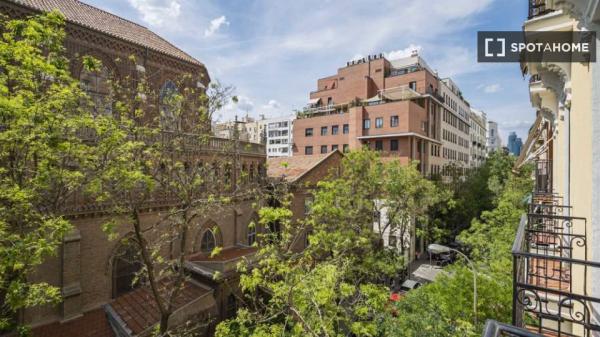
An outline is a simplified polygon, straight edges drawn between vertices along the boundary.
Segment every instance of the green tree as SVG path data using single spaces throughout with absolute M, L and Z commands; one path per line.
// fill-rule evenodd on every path
M 63 45 L 65 35 L 63 16 L 57 12 L 20 20 L 9 20 L 3 17 L 0 21 L 0 136 L 0 269 L 0 331 L 14 328 L 21 323 L 16 320 L 16 312 L 35 306 L 60 302 L 61 297 L 59 289 L 32 277 L 32 273 L 46 258 L 55 254 L 64 237 L 72 228 L 70 222 L 62 215 L 75 194 L 84 193 L 93 185 L 97 172 L 101 171 L 106 163 L 98 154 L 93 146 L 82 137 L 82 131 L 99 128 L 106 121 L 102 116 L 94 120 L 81 103 L 87 100 L 77 81 L 71 77 Z M 21 326 L 20 331 L 25 334 L 27 329 Z
M 385 226 L 378 228 L 381 236 L 385 231 L 393 235 L 398 235 L 400 239 L 400 249 L 403 254 L 406 250 L 410 248 L 411 238 L 416 232 L 416 223 L 427 223 L 428 219 L 427 215 L 430 208 L 446 196 L 433 182 L 423 177 L 417 168 L 417 163 L 413 162 L 408 165 L 401 165 L 399 161 L 394 160 L 386 163 L 384 167 L 383 184 L 383 192 L 381 204 L 382 208 L 379 212 L 385 211 L 387 220 Z
M 473 218 L 471 225 L 458 236 L 458 240 L 466 245 L 477 270 L 478 306 L 477 304 L 479 326 L 473 326 L 474 313 L 472 308 L 473 288 L 472 271 L 461 261 L 444 269 L 444 273 L 432 283 L 411 292 L 396 304 L 397 317 L 387 317 L 384 326 L 388 334 L 398 336 L 480 336 L 485 319 L 494 319 L 505 322 L 510 321 L 512 305 L 511 247 L 515 237 L 521 214 L 526 211 L 525 199 L 532 187 L 529 167 L 514 173 L 505 154 L 491 156 L 487 165 L 491 168 L 488 183 L 494 186 L 498 196 L 492 199 L 495 209 L 481 211 L 481 216 Z
M 381 243 L 381 234 L 377 228 L 377 212 L 383 205 L 393 208 L 389 225 L 417 217 L 433 199 L 435 187 L 421 177 L 414 165 L 404 166 L 395 161 L 384 165 L 376 152 L 362 150 L 349 153 L 343 160 L 339 176 L 320 182 L 313 194 L 314 198 L 307 220 L 297 222 L 291 221 L 292 212 L 288 209 L 290 197 L 285 188 L 279 190 L 283 192 L 276 198 L 279 202 L 276 207 L 264 207 L 259 211 L 261 225 L 268 228 L 269 224 L 278 223 L 282 231 L 273 238 L 269 232 L 260 247 L 255 265 L 242 264 L 239 269 L 242 273 L 240 284 L 244 293 L 244 308 L 240 309 L 236 318 L 219 324 L 216 336 L 376 336 L 380 334 L 380 323 L 386 315 L 389 295 L 387 280 L 397 275 L 404 267 L 404 260 L 397 250 L 384 248 Z M 303 238 L 308 233 L 309 247 L 299 252 L 292 249 L 294 242 Z M 423 207 L 412 204 L 423 201 Z M 403 189 L 413 182 L 416 186 Z

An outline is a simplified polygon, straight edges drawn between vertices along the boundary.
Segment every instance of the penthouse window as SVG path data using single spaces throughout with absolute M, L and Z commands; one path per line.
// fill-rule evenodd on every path
M 417 90 L 417 85 L 416 81 L 412 81 L 410 82 L 409 83 L 409 88 L 415 91 Z
M 390 126 L 393 127 L 397 127 L 399 124 L 399 116 L 395 115 L 396 116 L 391 116 L 390 119 Z
M 321 128 L 321 136 L 326 136 L 328 132 L 328 127 L 326 126 L 322 127 Z
M 332 131 L 331 130 L 332 135 L 337 135 L 339 132 L 339 127 L 338 125 L 334 125 L 331 127 Z
M 349 132 L 349 124 L 344 124 L 343 127 L 343 134 L 348 134 Z
M 306 146 L 305 149 L 305 155 L 312 155 L 313 153 L 313 147 L 311 146 Z
M 370 129 L 371 124 L 370 119 L 364 119 L 363 122 L 363 129 Z
M 310 137 L 313 136 L 313 128 L 306 128 L 305 131 L 305 135 L 306 137 Z
M 327 145 L 322 145 L 320 151 L 321 154 L 323 154 L 327 153 Z
M 393 151 L 398 151 L 398 141 L 397 139 L 393 139 L 391 140 L 390 141 L 390 150 Z
M 381 117 L 379 117 L 375 119 L 375 127 L 378 128 L 382 128 L 383 126 L 383 118 Z

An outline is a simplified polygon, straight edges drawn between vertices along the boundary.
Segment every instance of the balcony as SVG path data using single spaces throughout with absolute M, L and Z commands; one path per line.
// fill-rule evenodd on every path
M 545 0 L 529 0 L 528 20 L 547 14 L 554 11 L 554 9 L 550 8 L 549 7 L 547 2 L 549 1 Z
M 572 207 L 561 205 L 559 196 L 535 195 L 527 215 L 522 218 L 513 247 L 513 325 L 520 328 L 546 336 L 591 336 L 600 333 L 600 324 L 594 316 L 600 305 L 600 299 L 592 297 L 588 292 L 590 284 L 588 279 L 591 273 L 600 271 L 600 263 L 588 260 L 587 219 L 568 215 Z M 527 335 L 512 334 L 519 337 Z

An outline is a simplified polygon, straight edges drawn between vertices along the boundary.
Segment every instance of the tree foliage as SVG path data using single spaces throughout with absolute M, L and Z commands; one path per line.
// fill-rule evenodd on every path
M 384 165 L 376 152 L 363 150 L 349 153 L 344 159 L 339 175 L 318 184 L 308 217 L 304 221 L 295 222 L 291 220 L 292 212 L 288 209 L 290 195 L 285 192 L 276 199 L 280 201 L 277 207 L 262 208 L 260 212 L 260 222 L 265 226 L 275 222 L 280 224 L 281 232 L 276 239 L 263 240 L 254 264 L 244 264 L 240 266 L 244 306 L 234 319 L 223 322 L 217 327 L 217 336 L 380 336 L 380 324 L 388 310 L 389 290 L 387 280 L 396 275 L 404 268 L 404 260 L 397 250 L 384 248 L 381 243 L 381 235 L 375 227 L 375 212 L 383 205 L 395 208 L 389 224 L 405 222 L 420 215 L 435 198 L 435 187 L 421 176 L 414 165 L 401 165 L 397 160 Z M 295 251 L 293 243 L 308 234 L 309 245 L 303 251 Z
M 0 128 L 0 285 L 1 306 L 0 311 L 0 330 L 12 328 L 19 322 L 15 319 L 17 311 L 34 306 L 58 302 L 60 298 L 60 289 L 32 278 L 32 272 L 48 257 L 54 255 L 63 238 L 72 228 L 70 222 L 62 216 L 62 209 L 76 193 L 83 192 L 94 182 L 96 172 L 103 169 L 104 162 L 80 136 L 80 130 L 100 125 L 82 107 L 81 102 L 85 102 L 86 97 L 70 74 L 69 61 L 64 55 L 64 21 L 60 13 L 50 13 L 37 17 L 20 20 L 0 19 Z
M 525 198 L 532 188 L 529 169 L 525 168 L 518 172 L 512 172 L 511 159 L 506 155 L 498 153 L 491 156 L 485 165 L 490 175 L 487 181 L 494 196 L 491 202 L 495 208 L 481 212 L 481 216 L 473 218 L 471 225 L 457 237 L 468 249 L 477 271 L 478 309 L 478 326 L 473 326 L 473 273 L 462 261 L 444 269 L 444 273 L 432 283 L 409 293 L 406 297 L 397 303 L 397 317 L 388 317 L 384 325 L 390 335 L 415 337 L 420 336 L 480 336 L 485 319 L 494 319 L 506 322 L 510 321 L 512 311 L 512 288 L 511 247 L 515 237 L 521 214 L 525 211 Z

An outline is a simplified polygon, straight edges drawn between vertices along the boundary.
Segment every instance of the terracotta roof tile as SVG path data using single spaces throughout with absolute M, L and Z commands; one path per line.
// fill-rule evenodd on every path
M 315 167 L 326 158 L 337 152 L 337 151 L 326 154 L 286 157 L 268 158 L 267 162 L 268 166 L 267 172 L 269 177 L 276 178 L 280 178 L 282 177 L 288 181 L 293 182 Z
M 102 308 L 99 308 L 86 313 L 81 317 L 62 323 L 57 322 L 37 327 L 31 330 L 33 337 L 112 337 L 116 336 L 109 324 L 105 312 Z
M 142 332 L 158 322 L 160 318 L 159 312 L 149 286 L 144 286 L 116 298 L 110 305 L 129 329 L 136 335 Z M 191 282 L 186 282 L 185 286 L 180 294 L 174 301 L 174 306 L 176 310 L 196 299 L 209 292 L 209 291 Z M 169 281 L 162 281 L 160 287 L 169 287 Z
M 88 28 L 150 49 L 197 65 L 203 64 L 169 42 L 143 26 L 77 0 L 10 0 L 16 3 L 35 10 L 45 12 L 47 11 L 58 10 L 63 13 L 68 21 Z

